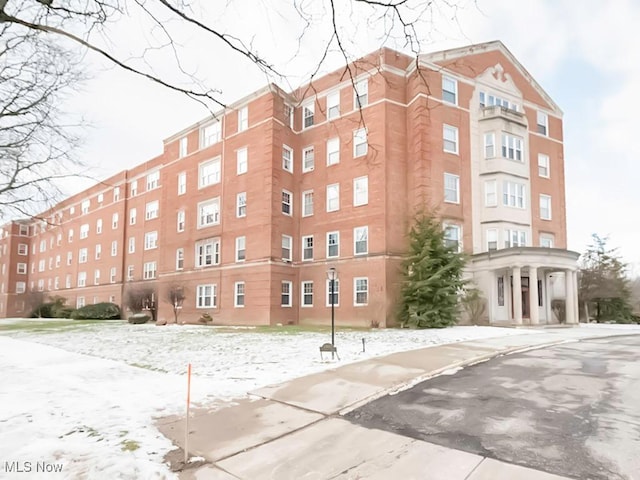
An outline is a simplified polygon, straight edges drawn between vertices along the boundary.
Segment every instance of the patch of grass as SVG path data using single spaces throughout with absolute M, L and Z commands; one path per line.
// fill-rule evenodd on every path
M 168 371 L 161 368 L 151 366 L 151 365 L 137 363 L 133 362 L 134 363 L 129 363 L 129 365 L 135 367 L 158 372 L 164 373 L 168 373 Z
M 285 325 L 281 326 L 258 326 L 253 329 L 247 330 L 248 334 L 252 332 L 257 333 L 267 333 L 272 334 L 276 333 L 287 334 L 310 333 L 326 333 L 331 331 L 331 327 L 322 325 Z M 364 327 L 345 327 L 341 326 L 336 328 L 336 330 L 345 331 L 368 331 L 372 328 Z
M 121 446 L 122 451 L 128 451 L 132 452 L 138 450 L 140 447 L 139 443 L 133 440 L 124 440 L 121 442 L 122 448 Z
M 61 330 L 70 330 L 82 328 L 88 325 L 95 325 L 99 322 L 104 323 L 114 324 L 114 322 L 124 322 L 121 320 L 113 321 L 99 320 L 101 321 L 89 320 L 82 320 L 60 319 L 59 320 L 29 319 L 13 320 L 5 323 L 0 318 L 0 332 L 21 332 L 19 331 L 38 333 L 58 332 Z

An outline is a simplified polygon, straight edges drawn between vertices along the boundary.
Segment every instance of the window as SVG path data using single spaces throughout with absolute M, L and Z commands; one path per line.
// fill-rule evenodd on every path
M 98 260 L 101 258 L 101 244 L 97 244 L 96 246 L 95 244 L 95 259 Z M 59 256 L 57 256 L 56 259 L 56 267 L 59 263 Z
M 18 244 L 18 255 L 24 255 L 22 256 L 28 255 L 28 245 L 26 244 Z
M 234 287 L 235 294 L 234 297 L 234 307 L 244 307 L 245 303 L 245 282 L 235 282 Z
M 134 225 L 136 224 L 137 214 L 137 209 L 135 208 L 131 208 L 129 212 L 129 223 L 130 225 Z
M 112 216 L 112 229 L 117 229 L 118 227 L 119 216 L 118 213 L 114 213 Z
M 65 288 L 71 288 L 71 275 L 69 274 L 67 274 L 65 278 Z
M 158 234 L 157 231 L 151 231 L 153 232 L 149 232 L 145 233 L 145 244 L 144 249 L 146 250 L 158 248 L 157 247 Z
M 100 281 L 100 270 L 98 269 L 97 268 L 94 272 L 94 285 L 99 285 Z
M 119 201 L 120 197 L 120 187 L 115 187 L 113 193 L 113 202 L 115 202 Z
M 145 213 L 145 219 L 148 220 L 154 219 L 158 217 L 159 203 L 157 200 L 153 201 L 146 204 Z
M 246 236 L 241 236 L 236 238 L 235 245 L 235 262 L 243 262 L 246 258 Z
M 481 107 L 485 107 L 500 106 L 500 107 L 516 111 L 519 111 L 519 106 L 516 104 L 493 94 L 488 94 L 484 92 L 480 92 L 479 97 L 479 102 Z
M 186 172 L 182 172 L 178 174 L 178 182 L 177 191 L 178 195 L 182 195 L 186 193 L 186 186 L 187 176 Z
M 219 197 L 213 199 L 198 203 L 198 228 L 219 224 L 220 220 L 220 204 Z
M 177 249 L 176 250 L 176 270 L 183 270 L 184 268 L 184 250 L 183 248 L 179 248 Z
M 236 205 L 236 216 L 239 218 L 246 217 L 247 207 L 247 203 L 246 192 L 242 192 L 237 194 Z
M 41 240 L 40 242 L 39 249 L 40 253 L 42 253 L 46 251 L 46 240 Z M 88 224 L 87 226 L 87 233 L 88 231 Z
M 201 144 L 201 148 L 205 148 L 218 142 L 221 140 L 221 125 L 220 121 L 216 121 L 210 124 L 203 127 L 200 132 Z
M 221 158 L 216 158 L 211 160 L 204 162 L 199 165 L 199 189 L 210 185 L 215 184 L 220 182 L 221 168 Z
M 217 285 L 213 284 L 209 284 L 207 285 L 197 285 L 196 308 L 217 308 Z
M 46 265 L 46 263 L 44 259 L 40 259 L 38 263 L 38 272 L 44 272 Z
M 88 238 L 89 230 L 89 225 L 87 224 L 82 224 L 80 230 L 80 237 L 81 239 L 85 239 Z M 43 251 L 42 249 L 41 247 L 41 251 Z
M 68 252 L 67 255 L 67 266 L 70 266 L 72 263 L 73 258 L 72 255 L 73 255 L 72 252 Z
M 129 265 L 127 269 L 127 280 L 133 280 L 134 278 L 134 267 L 133 265 Z
M 484 133 L 484 138 L 485 158 L 489 159 L 495 157 L 495 133 Z
M 550 176 L 550 160 L 548 155 L 542 154 L 538 154 L 538 173 L 540 177 L 549 178 Z
M 22 225 L 22 223 L 19 227 L 19 236 L 28 236 L 29 234 L 29 227 L 26 225 Z
M 498 302 L 498 306 L 504 306 L 504 277 L 500 275 L 497 279 L 497 284 Z
M 541 234 L 540 237 L 540 246 L 546 248 L 553 248 L 554 242 L 554 236 L 551 234 Z
M 294 119 L 294 107 L 291 105 L 285 103 L 284 106 L 284 116 L 286 124 L 290 127 L 289 128 L 293 129 Z
M 74 233 L 73 229 L 70 229 L 68 233 L 68 241 L 69 243 L 73 242 L 73 239 Z
M 303 281 L 301 284 L 302 307 L 309 307 L 313 306 L 313 281 Z
M 132 198 L 133 197 L 137 195 L 138 191 L 138 184 L 137 180 L 133 180 L 130 185 L 130 190 Z
M 111 256 L 117 256 L 117 250 L 118 244 L 116 240 L 113 240 L 111 246 Z
M 340 160 L 340 141 L 337 137 L 327 141 L 327 166 L 338 164 Z
M 458 154 L 458 128 L 444 124 L 443 127 L 443 151 L 449 153 Z
M 302 261 L 308 261 L 313 260 L 313 246 L 314 242 L 313 235 L 308 236 L 302 236 Z
M 282 166 L 283 170 L 293 173 L 293 150 L 289 147 L 283 144 L 282 159 Z
M 237 163 L 237 173 L 238 175 L 246 173 L 248 170 L 248 155 L 247 148 L 243 148 L 236 151 Z
M 489 229 L 486 231 L 487 249 L 487 250 L 491 251 L 492 250 L 497 250 L 498 246 L 498 231 L 495 229 Z
M 59 289 L 59 285 L 60 285 L 59 281 L 59 277 L 57 275 L 54 279 L 54 289 L 57 290 Z
M 444 175 L 444 201 L 448 203 L 460 203 L 460 177 L 457 175 L 446 173 Z
M 329 279 L 326 280 L 327 292 L 327 307 L 332 305 L 339 306 L 339 287 L 340 283 L 339 279 L 335 279 L 333 282 Z M 333 291 L 333 302 L 332 299 L 332 289 Z
M 368 149 L 367 138 L 367 130 L 364 128 L 354 131 L 353 136 L 354 146 L 354 150 L 353 154 L 355 158 L 366 155 Z
M 518 161 L 523 161 L 522 148 L 522 139 L 508 134 L 502 133 L 502 157 Z
M 537 133 L 547 136 L 548 136 L 548 116 L 545 112 L 538 111 L 537 114 Z
M 219 238 L 215 238 L 211 239 L 207 239 L 196 243 L 196 267 L 204 267 L 214 265 L 218 265 L 220 262 L 220 242 Z
M 308 172 L 314 170 L 314 146 L 304 148 L 302 158 L 303 156 L 303 172 Z
M 185 219 L 186 215 L 184 210 L 179 210 L 177 213 L 177 232 L 183 232 L 185 229 Z
M 539 200 L 540 212 L 540 218 L 544 220 L 552 220 L 552 215 L 551 196 L 543 194 L 540 194 Z
M 287 235 L 282 235 L 282 259 L 286 261 L 292 261 L 292 237 Z
M 79 250 L 78 262 L 81 263 L 86 263 L 88 259 L 88 253 L 87 248 L 83 248 Z
M 27 264 L 25 263 L 18 263 L 17 266 L 17 273 L 20 274 L 27 274 Z
M 146 180 L 146 189 L 147 191 L 152 190 L 158 188 L 159 184 L 160 176 L 160 172 L 158 171 L 154 171 L 147 175 Z
M 84 214 L 88 214 L 89 212 L 90 204 L 90 200 L 86 200 L 81 203 L 81 213 Z
M 315 107 L 313 102 L 304 106 L 303 107 L 303 129 L 310 127 L 314 125 L 314 117 Z
M 354 280 L 354 306 L 361 306 L 368 304 L 368 277 L 355 277 Z
M 452 249 L 457 252 L 461 251 L 461 228 L 459 225 L 445 224 L 444 227 L 444 242 L 446 246 Z
M 103 224 L 102 219 L 98 219 L 96 223 L 96 234 L 101 234 L 102 232 Z M 59 243 L 58 244 L 59 246 Z
M 302 192 L 302 197 L 303 209 L 302 216 L 304 217 L 313 215 L 314 195 L 313 190 Z
M 288 281 L 282 281 L 281 286 L 281 307 L 292 307 L 292 282 Z
M 63 236 L 59 233 L 56 238 L 56 245 L 59 246 L 61 245 L 62 237 Z M 102 229 L 102 220 L 98 220 L 97 227 L 97 233 L 101 233 Z
M 334 92 L 327 95 L 327 118 L 332 119 L 338 117 L 340 114 L 340 92 Z
M 330 212 L 339 210 L 339 184 L 327 185 L 326 190 L 327 197 L 326 200 L 326 211 Z
M 446 76 L 442 76 L 442 99 L 446 102 L 457 105 L 457 81 L 453 78 Z
M 86 285 L 86 280 L 87 276 L 86 272 L 79 272 L 78 275 L 77 286 L 80 287 L 85 287 Z
M 368 253 L 368 226 L 358 227 L 354 228 L 354 255 L 362 255 Z
M 493 207 L 497 206 L 497 184 L 496 180 L 488 180 L 490 181 L 485 181 L 484 185 L 485 193 L 485 207 Z
M 334 258 L 339 256 L 339 232 L 327 232 L 327 258 Z
M 17 294 L 21 294 L 25 292 L 26 290 L 26 282 L 16 282 L 16 292 Z
M 516 247 L 522 247 L 526 246 L 526 232 L 517 230 L 505 230 L 505 248 Z
M 244 131 L 248 129 L 248 106 L 244 106 L 239 110 L 238 115 L 238 132 L 240 132 Z
M 155 260 L 152 262 L 148 262 L 144 263 L 143 268 L 143 278 L 144 280 L 155 279 L 156 277 L 156 273 L 157 269 Z
M 504 181 L 503 186 L 503 205 L 518 208 L 525 208 L 525 185 L 516 182 Z
M 55 267 L 58 268 L 60 266 L 61 262 L 61 256 L 58 254 L 55 259 Z M 97 245 L 96 248 L 97 248 L 101 245 Z
M 135 237 L 130 237 L 128 241 L 128 253 L 135 253 Z
M 282 190 L 282 204 L 281 209 L 282 213 L 286 215 L 291 216 L 293 212 L 292 203 L 292 193 L 286 190 Z
M 181 158 L 186 156 L 188 152 L 188 141 L 187 137 L 184 137 L 179 140 L 179 157 Z
M 79 308 L 81 308 L 85 306 L 85 297 L 83 296 L 79 296 L 81 297 L 77 297 L 76 303 L 76 307 Z
M 368 104 L 368 79 L 364 79 L 359 81 L 355 83 L 354 100 L 354 109 L 358 109 L 364 107 Z

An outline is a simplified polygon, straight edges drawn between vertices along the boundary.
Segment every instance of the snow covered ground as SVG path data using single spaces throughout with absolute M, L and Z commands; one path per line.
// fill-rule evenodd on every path
M 44 478 L 35 468 L 63 468 L 61 473 L 47 474 L 45 478 L 130 479 L 162 479 L 176 478 L 161 461 L 173 445 L 154 428 L 154 418 L 185 411 L 187 364 L 192 363 L 192 402 L 197 405 L 210 407 L 243 396 L 249 390 L 371 357 L 412 349 L 479 338 L 527 334 L 535 331 L 477 327 L 457 327 L 441 330 L 405 330 L 337 331 L 336 342 L 341 358 L 340 362 L 321 361 L 318 347 L 331 339 L 327 332 L 303 332 L 282 328 L 267 333 L 262 329 L 177 326 L 130 325 L 122 322 L 70 323 L 0 320 L 0 478 Z M 366 351 L 362 352 L 364 337 Z

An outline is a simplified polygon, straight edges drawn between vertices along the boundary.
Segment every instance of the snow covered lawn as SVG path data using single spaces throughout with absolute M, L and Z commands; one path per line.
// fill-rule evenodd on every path
M 192 399 L 194 404 L 210 407 L 242 396 L 249 390 L 371 357 L 434 345 L 488 337 L 527 334 L 534 331 L 479 327 L 457 327 L 441 330 L 336 330 L 336 344 L 342 360 L 338 362 L 321 361 L 318 347 L 331 339 L 329 331 L 305 331 L 283 327 L 268 331 L 264 329 L 179 326 L 130 325 L 122 322 L 48 322 L 20 320 L 0 321 L 0 478 L 43 478 L 35 467 L 62 468 L 62 473 L 47 474 L 45 478 L 132 479 L 155 479 L 176 478 L 161 461 L 173 445 L 154 428 L 153 418 L 185 411 L 187 364 L 193 364 Z M 23 470 L 31 466 L 31 473 L 15 473 L 18 467 Z M 364 338 L 366 351 L 362 352 Z

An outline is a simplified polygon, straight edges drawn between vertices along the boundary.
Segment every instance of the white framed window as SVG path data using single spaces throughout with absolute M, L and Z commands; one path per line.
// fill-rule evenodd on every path
M 77 308 L 81 308 L 85 306 L 86 303 L 85 298 L 84 296 L 78 296 L 76 302 L 76 306 Z
M 302 236 L 302 261 L 309 261 L 313 260 L 313 255 L 314 239 L 313 235 Z M 26 263 L 25 268 L 26 270 Z
M 114 230 L 118 228 L 119 217 L 118 213 L 114 213 L 112 216 L 112 229 L 114 229 Z
M 178 195 L 182 195 L 186 193 L 187 187 L 187 173 L 185 172 L 181 172 L 178 174 L 177 183 L 177 193 Z
M 368 78 L 365 78 L 356 82 L 354 92 L 354 109 L 358 109 L 364 107 L 368 105 Z
M 237 194 L 236 203 L 236 217 L 239 218 L 246 217 L 247 209 L 247 199 L 246 192 L 242 192 Z
M 86 285 L 87 273 L 83 271 L 78 273 L 78 277 L 77 284 L 78 287 L 85 287 Z
M 492 133 L 484 133 L 484 140 L 485 158 L 489 159 L 495 157 L 495 133 L 491 132 Z
M 516 104 L 493 94 L 481 91 L 479 94 L 479 102 L 481 107 L 501 106 L 500 107 L 516 111 L 520 110 L 519 106 Z
M 293 129 L 294 123 L 294 114 L 295 110 L 293 106 L 289 104 L 285 103 L 284 106 L 284 116 L 286 124 L 290 127 L 289 128 Z
M 508 181 L 503 181 L 503 205 L 506 206 L 523 209 L 526 208 L 525 195 L 525 185 L 520 183 Z
M 368 304 L 368 277 L 354 277 L 354 306 L 364 306 Z
M 56 239 L 56 245 L 59 246 L 61 245 L 62 239 L 62 234 L 58 233 Z M 102 231 L 102 221 L 103 220 L 99 219 L 97 225 L 97 233 L 101 233 Z
M 68 242 L 71 243 L 73 242 L 74 232 L 73 228 L 72 230 L 71 228 L 68 233 Z M 35 253 L 35 243 L 34 246 L 34 252 L 32 253 Z
M 486 207 L 493 207 L 497 206 L 497 180 L 489 180 L 484 182 L 485 204 Z
M 354 206 L 360 206 L 368 204 L 368 176 L 362 176 L 354 179 L 353 183 L 354 195 L 353 201 Z
M 487 229 L 486 233 L 487 249 L 488 251 L 497 250 L 498 246 L 498 230 L 496 229 Z
M 58 290 L 60 285 L 59 278 L 57 275 L 54 279 L 54 289 L 57 290 Z
M 18 255 L 20 255 L 24 256 L 28 255 L 28 245 L 26 244 L 20 243 L 22 244 L 18 244 Z
M 117 271 L 116 267 L 111 267 L 110 270 L 110 283 L 116 283 L 116 275 Z
M 29 236 L 29 229 L 28 225 L 19 224 L 19 236 Z
M 453 248 L 457 252 L 461 252 L 461 226 L 453 224 L 444 224 L 444 242 L 446 247 Z
M 545 136 L 548 136 L 548 115 L 545 113 L 541 111 L 537 111 L 537 127 L 536 129 L 537 133 L 541 134 Z
M 100 281 L 100 271 L 99 269 L 95 269 L 94 274 L 94 285 L 99 285 Z
M 135 237 L 129 237 L 128 244 L 128 253 L 133 254 L 131 253 L 135 253 Z
M 27 274 L 27 263 L 17 263 L 17 274 Z
M 216 225 L 220 223 L 220 199 L 221 198 L 217 197 L 203 202 L 198 203 L 198 228 L 201 228 L 213 225 Z
M 102 232 L 103 224 L 102 219 L 98 219 L 96 222 L 96 234 L 101 234 Z M 58 244 L 59 246 L 59 241 Z
M 456 127 L 444 124 L 443 127 L 443 151 L 454 154 L 458 154 L 458 128 Z
M 540 247 L 547 248 L 553 248 L 554 244 L 554 235 L 544 233 L 540 235 Z
M 16 282 L 16 293 L 19 294 L 25 293 L 26 289 L 26 282 Z
M 56 268 L 60 267 L 61 261 L 61 257 L 58 253 L 55 258 L 55 266 Z M 100 245 L 99 243 L 97 246 L 96 244 L 96 250 Z
M 540 214 L 540 218 L 544 220 L 552 220 L 552 213 L 551 196 L 544 194 L 540 194 L 539 200 Z
M 66 263 L 68 267 L 69 266 L 71 265 L 73 260 L 73 256 L 72 252 L 67 252 L 67 259 Z
M 445 102 L 457 105 L 457 94 L 458 90 L 457 85 L 457 81 L 449 76 L 443 75 L 442 78 L 442 98 Z
M 200 241 L 196 243 L 196 267 L 205 267 L 220 264 L 220 238 L 211 238 Z
M 129 265 L 127 269 L 127 280 L 133 280 L 134 278 L 134 267 L 133 265 Z
M 336 278 L 333 282 L 333 303 L 332 300 L 332 282 L 330 279 L 326 279 L 326 293 L 327 291 L 326 299 L 327 301 L 326 306 L 332 306 L 332 302 L 334 306 L 339 306 L 339 302 L 340 280 Z
M 309 172 L 314 170 L 315 158 L 314 151 L 314 147 L 310 146 L 303 149 L 302 157 L 303 163 L 303 172 Z
M 65 288 L 71 288 L 71 274 L 67 274 L 65 278 Z
M 338 164 L 340 160 L 340 141 L 339 137 L 328 139 L 326 144 L 327 148 L 327 166 Z
M 336 118 L 340 116 L 340 93 L 339 91 L 333 92 L 327 95 L 326 99 L 327 105 L 327 119 L 331 119 Z
M 146 204 L 145 211 L 145 219 L 148 220 L 154 219 L 158 217 L 159 211 L 159 203 L 156 199 L 155 201 L 149 202 Z
M 145 280 L 156 279 L 157 265 L 155 261 L 151 262 L 145 262 L 143 266 L 143 279 Z
M 237 174 L 239 175 L 247 173 L 248 169 L 248 152 L 247 147 L 236 150 L 237 170 Z
M 549 178 L 550 176 L 550 159 L 548 155 L 544 154 L 538 154 L 538 174 L 540 177 Z
M 283 170 L 293 173 L 293 161 L 294 163 L 293 150 L 289 147 L 283 144 L 282 155 L 282 166 Z
M 184 268 L 184 250 L 183 248 L 179 248 L 177 249 L 176 250 L 176 270 L 183 270 Z
M 90 200 L 84 200 L 81 204 L 81 213 L 83 214 L 87 214 L 89 213 L 90 205 Z
M 81 263 L 86 263 L 88 259 L 88 253 L 87 248 L 81 248 L 80 250 L 79 248 L 78 262 Z
M 243 106 L 238 112 L 238 132 L 240 132 L 244 131 L 248 129 L 248 106 Z
M 526 246 L 526 240 L 527 238 L 526 231 L 508 229 L 504 231 L 505 235 L 505 248 L 516 247 L 522 247 Z
M 179 141 L 179 157 L 181 158 L 187 156 L 188 152 L 188 141 L 187 137 L 182 137 Z
M 331 212 L 339 210 L 339 184 L 331 184 L 326 187 L 326 211 Z
M 236 237 L 235 242 L 235 261 L 240 262 L 245 261 L 246 257 L 246 236 L 239 236 L 241 237 Z
M 368 253 L 368 226 L 354 228 L 353 232 L 354 238 L 354 255 L 364 255 Z
M 177 217 L 176 222 L 177 232 L 184 232 L 185 230 L 186 219 L 186 215 L 184 210 L 179 210 L 177 213 Z
M 145 240 L 144 249 L 146 250 L 153 249 L 157 248 L 158 235 L 157 231 L 151 231 L 153 232 L 149 232 L 145 233 Z
M 201 148 L 205 148 L 209 146 L 219 142 L 221 139 L 221 122 L 216 120 L 214 122 L 202 127 L 200 131 L 200 136 Z
M 116 202 L 120 200 L 120 187 L 118 186 L 116 187 L 114 187 L 113 194 L 113 202 Z
M 217 308 L 217 284 L 206 284 L 204 285 L 197 285 L 196 292 L 196 308 Z
M 313 281 L 302 281 L 301 284 L 301 307 L 313 307 Z
M 505 158 L 521 162 L 523 162 L 523 142 L 521 138 L 509 134 L 503 133 L 502 136 L 502 150 L 501 148 L 502 157 Z
M 221 161 L 220 156 L 211 160 L 206 161 L 199 164 L 199 188 L 203 188 L 211 185 L 219 183 L 221 178 Z
M 159 171 L 156 171 L 149 173 L 146 178 L 146 190 L 149 191 L 158 188 L 159 184 L 160 177 L 160 173 Z
M 444 201 L 448 203 L 453 203 L 460 204 L 460 176 L 448 173 L 444 173 Z
M 95 254 L 95 259 L 98 260 L 101 258 L 101 244 L 96 244 L 95 247 L 95 251 L 94 256 Z M 56 259 L 56 268 L 59 264 L 59 256 L 57 256 Z
M 138 193 L 138 184 L 137 180 L 133 180 L 130 184 L 130 191 L 131 197 L 135 197 Z
M 293 215 L 293 207 L 292 202 L 293 200 L 292 193 L 286 190 L 282 190 L 281 209 L 282 213 L 289 216 Z
M 38 272 L 44 272 L 46 267 L 46 262 L 44 259 L 40 259 L 38 263 Z M 86 263 L 86 260 L 85 261 Z
M 282 234 L 282 244 L 281 242 L 282 249 L 282 259 L 286 261 L 292 261 L 292 249 L 293 241 L 291 236 Z
M 339 257 L 339 232 L 327 232 L 327 251 L 326 258 L 334 258 Z
M 234 307 L 240 308 L 245 306 L 245 282 L 241 281 L 242 282 L 235 282 L 234 287 Z
M 314 195 L 313 190 L 309 190 L 302 193 L 302 203 L 303 207 L 302 216 L 304 217 L 313 215 L 314 211 Z
M 117 256 L 118 247 L 118 243 L 117 240 L 113 240 L 111 246 L 111 256 Z
M 135 225 L 137 220 L 137 209 L 135 208 L 131 208 L 129 212 L 129 224 L 131 225 Z
M 89 224 L 82 224 L 80 228 L 80 237 L 81 239 L 85 239 L 88 238 L 89 230 Z M 41 251 L 43 251 L 42 248 Z
M 354 158 L 356 158 L 367 154 L 368 147 L 367 138 L 367 132 L 366 128 L 361 128 L 353 132 L 353 137 L 354 149 L 353 154 Z
M 42 253 L 46 251 L 46 240 L 41 240 L 40 242 L 39 249 L 40 253 Z M 88 224 L 87 226 L 87 233 L 88 231 Z
M 312 102 L 303 106 L 303 129 L 309 128 L 314 125 L 315 104 Z
M 281 307 L 292 307 L 292 298 L 293 290 L 291 281 L 281 281 Z

